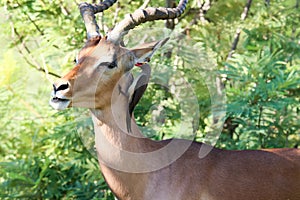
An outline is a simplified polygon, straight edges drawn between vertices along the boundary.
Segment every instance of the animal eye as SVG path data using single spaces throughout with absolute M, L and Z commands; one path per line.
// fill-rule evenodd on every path
M 108 68 L 111 69 L 117 67 L 117 65 L 116 61 L 114 61 L 108 65 Z

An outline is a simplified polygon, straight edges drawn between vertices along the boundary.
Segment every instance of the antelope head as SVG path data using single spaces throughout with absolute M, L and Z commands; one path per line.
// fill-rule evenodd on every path
M 155 42 L 144 44 L 132 49 L 124 48 L 121 41 L 124 35 L 130 30 L 142 23 L 160 19 L 170 19 L 175 18 L 182 14 L 186 6 L 187 0 L 181 0 L 177 8 L 147 8 L 143 10 L 137 10 L 132 14 L 128 15 L 119 23 L 105 36 L 100 35 L 98 26 L 95 19 L 95 14 L 104 10 L 113 5 L 117 0 L 107 0 L 97 5 L 84 3 L 79 5 L 80 11 L 86 26 L 87 34 L 87 41 L 84 47 L 79 52 L 75 67 L 68 73 L 53 84 L 52 96 L 50 100 L 50 104 L 54 109 L 62 110 L 72 106 L 77 107 L 93 108 L 98 109 L 103 109 L 111 104 L 111 100 L 113 90 L 122 76 L 127 74 L 135 65 L 139 66 L 149 61 L 154 52 L 165 43 L 167 39 Z M 139 76 L 149 81 L 150 71 L 148 65 L 141 69 L 145 72 L 145 76 Z M 132 91 L 130 95 L 136 97 L 131 99 L 132 105 L 132 110 L 138 101 L 141 95 L 134 95 Z M 144 92 L 145 88 L 141 88 L 140 94 Z M 139 82 L 131 80 L 131 84 Z

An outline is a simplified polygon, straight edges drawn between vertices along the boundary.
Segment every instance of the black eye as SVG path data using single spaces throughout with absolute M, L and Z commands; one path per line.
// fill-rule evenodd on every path
M 117 65 L 116 61 L 114 61 L 108 65 L 108 68 L 111 69 L 117 67 Z

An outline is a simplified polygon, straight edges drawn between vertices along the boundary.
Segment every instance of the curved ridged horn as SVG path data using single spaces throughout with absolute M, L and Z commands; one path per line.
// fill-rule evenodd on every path
M 79 4 L 79 7 L 82 18 L 83 18 L 87 33 L 87 38 L 90 39 L 96 37 L 101 36 L 99 32 L 99 27 L 96 21 L 95 16 L 96 13 L 102 12 L 112 6 L 117 0 L 106 0 L 103 2 L 98 3 L 100 4 L 90 4 L 85 2 Z
M 123 20 L 115 26 L 113 30 L 109 33 L 108 38 L 111 41 L 117 43 L 121 37 L 122 38 L 130 29 L 132 29 L 142 23 L 149 21 L 151 21 L 163 19 L 173 19 L 179 17 L 184 11 L 186 7 L 188 0 L 181 0 L 176 8 L 167 8 L 163 7 L 157 8 L 149 7 L 145 9 L 140 9 L 131 14 L 127 14 Z

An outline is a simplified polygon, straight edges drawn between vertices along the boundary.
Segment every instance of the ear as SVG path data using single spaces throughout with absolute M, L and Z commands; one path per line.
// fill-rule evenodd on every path
M 170 38 L 167 38 L 159 41 L 148 43 L 143 44 L 136 47 L 132 49 L 130 49 L 133 53 L 135 57 L 135 65 L 140 66 L 144 63 L 145 63 L 149 62 L 152 56 L 155 52 L 157 50 L 165 44 L 169 39 Z

